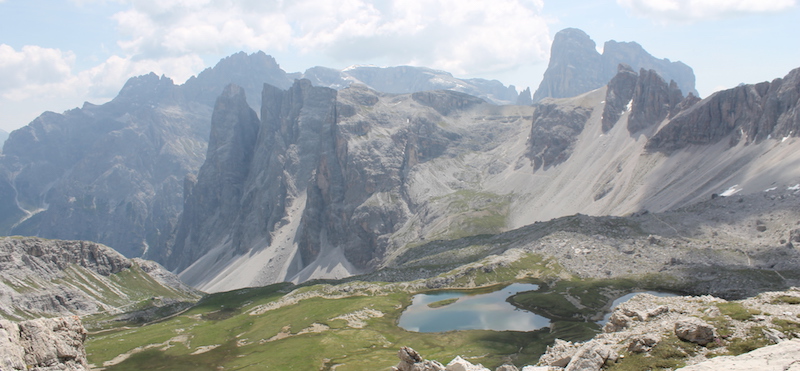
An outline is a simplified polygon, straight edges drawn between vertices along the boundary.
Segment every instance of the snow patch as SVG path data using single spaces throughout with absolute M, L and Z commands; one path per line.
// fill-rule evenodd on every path
M 741 191 L 742 190 L 737 183 L 721 193 L 720 196 L 724 197 L 728 197 L 733 195 Z
M 768 192 L 773 191 L 777 189 L 777 187 L 770 187 L 772 188 L 765 189 L 764 192 Z
M 787 190 L 792 191 L 800 190 L 800 184 L 796 184 L 796 185 L 789 187 L 787 187 Z

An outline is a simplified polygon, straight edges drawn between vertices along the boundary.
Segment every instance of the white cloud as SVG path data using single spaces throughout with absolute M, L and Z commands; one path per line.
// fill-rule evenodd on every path
M 629 9 L 635 14 L 653 19 L 662 23 L 695 21 L 709 19 L 714 19 L 752 14 L 780 12 L 796 6 L 796 0 L 617 0 L 617 4 Z
M 0 44 L 0 97 L 9 102 L 42 101 L 51 100 L 55 101 L 64 100 L 71 102 L 71 107 L 77 106 L 86 101 L 103 102 L 115 97 L 119 90 L 130 77 L 154 72 L 168 76 L 181 83 L 204 67 L 202 59 L 194 55 L 138 60 L 131 58 L 125 58 L 114 55 L 98 65 L 85 71 L 73 72 L 73 68 L 75 57 L 73 53 L 36 46 L 23 46 L 19 52 L 6 44 Z
M 507 69 L 530 62 L 546 61 L 550 42 L 546 20 L 541 14 L 543 0 L 497 0 L 490 2 L 482 0 L 344 0 L 333 2 L 327 0 L 253 1 L 232 2 L 217 0 L 130 0 L 131 8 L 114 16 L 125 39 L 119 43 L 125 52 L 143 59 L 182 56 L 191 54 L 212 55 L 240 50 L 273 52 L 286 50 L 309 54 L 320 53 L 345 63 L 415 64 L 444 69 L 461 74 Z
M 33 95 L 42 94 L 54 88 L 73 82 L 75 78 L 71 71 L 75 58 L 74 53 L 36 46 L 24 46 L 18 51 L 6 44 L 0 44 L 0 96 L 6 99 L 17 101 L 25 99 Z

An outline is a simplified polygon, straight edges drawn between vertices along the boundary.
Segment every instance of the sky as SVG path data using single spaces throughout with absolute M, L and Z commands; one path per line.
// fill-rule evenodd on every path
M 11 131 L 28 124 L 44 111 L 62 112 L 87 102 L 101 104 L 113 98 L 128 78 L 152 72 L 170 77 L 178 84 L 238 50 L 252 53 L 260 50 L 274 57 L 286 72 L 301 72 L 313 66 L 323 66 L 341 69 L 358 63 L 382 66 L 413 65 L 445 70 L 459 77 L 496 79 L 521 89 L 536 89 L 547 66 L 553 35 L 565 27 L 581 28 L 601 47 L 606 40 L 636 41 L 655 57 L 682 61 L 694 69 L 701 97 L 743 83 L 755 83 L 781 77 L 800 65 L 800 7 L 797 0 L 343 0 L 55 0 L 0 0 L 0 129 Z

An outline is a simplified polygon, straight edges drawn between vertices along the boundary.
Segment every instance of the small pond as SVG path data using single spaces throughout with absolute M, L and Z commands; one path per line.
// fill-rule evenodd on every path
M 531 331 L 550 326 L 550 320 L 544 317 L 515 307 L 505 300 L 509 297 L 520 292 L 537 290 L 539 285 L 515 283 L 497 291 L 471 295 L 467 292 L 457 292 L 451 291 L 429 294 L 419 294 L 414 296 L 412 303 L 402 314 L 399 320 L 399 326 L 409 331 L 422 332 L 441 332 L 455 330 L 479 329 L 501 331 Z M 456 301 L 440 307 L 433 308 L 428 305 L 449 299 L 457 299 Z
M 402 314 L 399 320 L 399 326 L 407 330 L 417 332 L 440 332 L 456 330 L 471 330 L 476 329 L 502 331 L 533 331 L 550 326 L 550 319 L 516 307 L 506 301 L 509 297 L 521 292 L 538 290 L 539 285 L 516 283 L 494 292 L 446 291 L 428 294 L 418 294 L 413 297 L 412 303 Z M 616 299 L 612 302 L 610 310 L 597 324 L 601 326 L 608 322 L 614 308 L 640 293 L 645 293 L 661 297 L 675 296 L 675 294 L 653 291 L 646 291 L 627 294 Z

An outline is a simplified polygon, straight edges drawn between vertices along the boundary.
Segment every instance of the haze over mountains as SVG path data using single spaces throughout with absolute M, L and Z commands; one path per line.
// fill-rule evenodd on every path
M 27 126 L 12 133 L 3 150 L 0 190 L 0 220 L 6 233 L 102 242 L 130 257 L 144 256 L 165 264 L 189 284 L 209 292 L 283 281 L 345 276 L 377 269 L 409 246 L 425 241 L 504 231 L 569 214 L 618 215 L 643 211 L 661 211 L 698 202 L 733 186 L 750 193 L 798 180 L 798 152 L 800 71 L 769 83 L 741 86 L 699 101 L 694 90 L 694 74 L 686 64 L 653 58 L 636 43 L 607 42 L 601 55 L 584 32 L 569 28 L 556 35 L 549 69 L 533 97 L 536 106 L 497 105 L 518 102 L 517 90 L 495 81 L 458 79 L 445 72 L 415 67 L 354 67 L 341 71 L 317 67 L 302 73 L 287 73 L 267 54 L 234 54 L 182 85 L 152 74 L 130 79 L 115 100 L 101 106 L 89 105 L 60 114 L 46 113 Z

